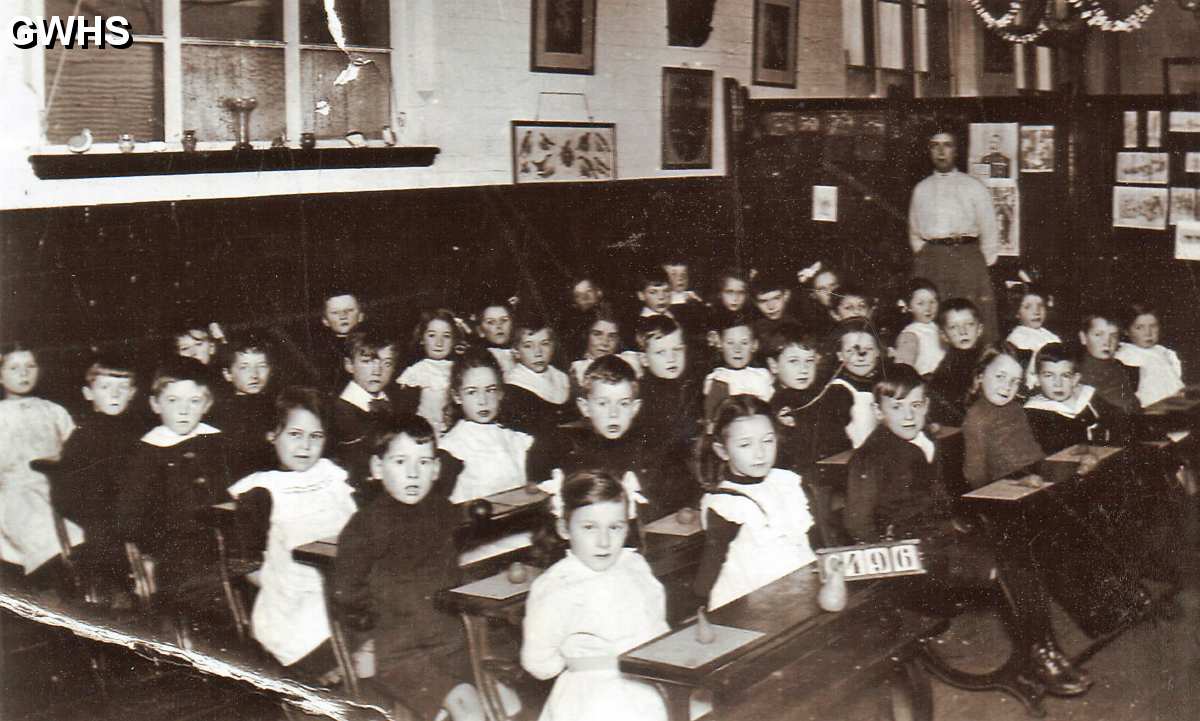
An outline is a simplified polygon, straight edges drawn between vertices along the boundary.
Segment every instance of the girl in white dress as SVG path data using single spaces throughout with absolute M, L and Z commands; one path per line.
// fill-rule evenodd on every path
M 1006 338 L 1006 343 L 1014 347 L 1018 359 L 1026 369 L 1025 383 L 1028 388 L 1037 387 L 1036 355 L 1046 343 L 1061 343 L 1061 338 L 1044 326 L 1048 312 L 1047 294 L 1038 287 L 1030 284 L 1024 284 L 1017 297 L 1017 324 Z
M 769 406 L 754 396 L 742 395 L 725 399 L 715 413 L 713 430 L 706 442 L 707 491 L 701 500 L 701 520 L 706 533 L 705 546 L 694 587 L 698 596 L 707 597 L 709 609 L 716 609 L 817 560 L 809 544 L 806 531 L 814 524 L 798 474 L 774 467 L 778 442 Z
M 569 542 L 568 553 L 533 582 L 526 604 L 521 655 L 522 666 L 539 680 L 558 677 L 540 717 L 541 721 L 666 721 L 668 711 L 657 687 L 619 673 L 617 659 L 620 654 L 668 631 L 664 590 L 641 555 L 625 546 L 632 495 L 616 480 L 604 472 L 579 471 L 568 476 L 552 500 L 557 535 Z
M 1136 394 L 1143 408 L 1178 393 L 1184 389 L 1181 361 L 1174 351 L 1159 344 L 1160 324 L 1156 310 L 1147 304 L 1135 303 L 1130 306 L 1125 325 L 1125 332 L 1130 341 L 1121 343 L 1115 355 L 1116 359 L 1127 365 L 1139 368 L 1139 381 Z
M 423 313 L 414 333 L 414 341 L 425 357 L 404 370 L 395 382 L 402 386 L 420 389 L 420 399 L 417 414 L 426 419 L 440 436 L 448 427 L 446 416 L 453 353 L 462 342 L 462 336 L 456 320 L 451 311 L 440 309 Z
M 322 456 L 326 441 L 323 401 L 319 392 L 310 388 L 288 387 L 276 402 L 277 422 L 267 438 L 275 448 L 279 469 L 254 473 L 233 484 L 227 491 L 239 501 L 239 513 L 269 520 L 260 591 L 256 598 L 251 618 L 254 637 L 285 667 L 304 661 L 300 668 L 315 676 L 334 667 L 334 656 L 325 644 L 330 634 L 321 574 L 316 568 L 293 561 L 292 551 L 299 546 L 338 535 L 356 510 L 346 471 Z
M 936 322 L 939 304 L 939 294 L 935 285 L 926 278 L 913 278 L 909 283 L 905 300 L 905 307 L 912 320 L 900 333 L 896 341 L 894 356 L 896 362 L 908 365 L 915 369 L 920 376 L 927 377 L 937 368 L 945 354 L 945 349 L 942 344 L 940 330 Z

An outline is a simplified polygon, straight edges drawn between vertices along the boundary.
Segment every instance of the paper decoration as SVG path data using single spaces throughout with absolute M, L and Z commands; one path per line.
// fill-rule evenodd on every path
M 1113 227 L 1120 227 L 1165 230 L 1167 217 L 1168 195 L 1166 188 L 1155 188 L 1115 186 L 1113 190 Z
M 1024 173 L 1036 173 L 1053 172 L 1055 168 L 1055 129 L 1053 125 L 1020 126 L 1020 170 Z
M 988 178 L 993 180 L 1000 179 L 1016 180 L 1016 160 L 1019 152 L 1018 133 L 1018 123 L 972 123 L 969 128 L 968 165 L 973 168 L 977 165 L 987 164 L 989 168 Z
M 1124 152 L 1119 152 L 1117 156 L 1116 173 L 1116 182 L 1124 183 L 1166 184 L 1168 181 L 1169 157 L 1168 153 Z
M 1176 225 L 1181 222 L 1192 222 L 1200 219 L 1197 215 L 1196 197 L 1197 193 L 1196 189 L 1184 187 L 1180 188 L 1172 187 L 1170 191 L 1170 203 L 1169 224 Z
M 1138 136 L 1139 132 L 1138 125 L 1138 111 L 1125 111 L 1123 114 L 1123 146 L 1126 148 L 1134 148 L 1138 147 Z
M 1183 133 L 1200 133 L 1200 112 L 1188 111 L 1171 111 L 1169 114 L 1169 131 Z
M 690 669 L 701 667 L 766 635 L 761 632 L 714 624 L 710 624 L 716 638 L 710 643 L 700 643 L 697 639 L 694 625 L 690 624 L 675 632 L 658 639 L 625 654 L 628 657 L 656 663 Z
M 837 200 L 838 188 L 834 186 L 818 186 L 813 186 L 813 196 L 812 217 L 814 221 L 837 222 Z
M 1192 222 L 1188 223 L 1179 223 L 1176 227 L 1175 250 L 1175 258 L 1182 260 L 1200 260 L 1200 222 Z
M 1146 122 L 1146 133 L 1147 139 L 1146 143 L 1147 147 L 1154 148 L 1161 147 L 1162 115 L 1161 111 L 1147 111 Z

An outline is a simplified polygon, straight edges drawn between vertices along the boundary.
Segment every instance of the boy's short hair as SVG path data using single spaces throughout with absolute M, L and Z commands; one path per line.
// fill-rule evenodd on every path
M 646 351 L 652 341 L 661 339 L 682 330 L 681 326 L 673 319 L 665 315 L 654 315 L 638 319 L 635 329 L 635 336 L 638 347 L 642 352 Z
M 1089 332 L 1094 321 L 1099 319 L 1118 327 L 1121 327 L 1121 319 L 1119 314 L 1111 308 L 1107 307 L 1095 307 L 1090 309 L 1082 315 L 1080 322 L 1080 331 L 1085 334 Z
M 755 274 L 751 282 L 751 298 L 756 299 L 762 295 L 777 291 L 788 292 L 792 286 L 792 280 L 783 273 L 776 271 L 764 271 Z
M 686 254 L 681 250 L 677 249 L 673 249 L 663 253 L 660 257 L 660 266 L 690 266 L 691 262 Z
M 838 322 L 831 331 L 829 338 L 835 350 L 840 350 L 841 342 L 846 335 L 853 334 L 867 334 L 873 338 L 881 351 L 884 347 L 873 325 L 867 318 L 853 317 Z
M 901 399 L 906 398 L 910 393 L 926 384 L 917 371 L 908 365 L 898 364 L 893 368 L 882 378 L 873 385 L 872 390 L 873 397 L 876 403 L 881 403 L 884 398 Z
M 473 319 L 476 325 L 482 322 L 483 315 L 486 310 L 493 307 L 499 307 L 505 309 L 511 317 L 514 313 L 514 309 L 508 298 L 502 298 L 498 296 L 488 296 L 476 303 Z
M 791 320 L 776 324 L 766 332 L 764 337 L 761 341 L 763 351 L 767 357 L 776 358 L 786 349 L 793 346 L 821 355 L 815 336 L 799 323 Z
M 517 314 L 513 324 L 513 329 L 511 339 L 511 344 L 515 349 L 525 336 L 535 334 L 543 330 L 548 330 L 552 339 L 556 337 L 553 327 L 548 318 L 540 313 L 530 311 Z
M 324 394 L 315 388 L 303 386 L 288 386 L 279 393 L 274 402 L 275 418 L 272 428 L 276 430 L 281 429 L 286 423 L 291 410 L 300 409 L 308 411 L 318 419 L 327 434 L 331 426 L 331 414 L 329 405 Z
M 113 355 L 105 355 L 96 357 L 85 373 L 85 385 L 90 385 L 98 378 L 104 376 L 119 378 L 128 378 L 136 385 L 136 373 L 132 364 L 127 359 Z
M 946 316 L 952 312 L 967 311 L 971 312 L 976 321 L 980 322 L 980 313 L 978 308 L 971 300 L 959 297 L 960 298 L 951 298 L 942 303 L 939 307 L 937 319 L 939 327 L 944 329 Z
M 274 353 L 270 343 L 266 337 L 253 332 L 239 333 L 226 343 L 222 349 L 221 368 L 230 369 L 236 359 L 237 355 L 242 354 L 258 353 L 265 356 L 269 364 L 274 364 Z
M 666 272 L 662 265 L 655 265 L 643 268 L 638 273 L 636 279 L 636 290 L 643 293 L 648 287 L 665 285 L 669 286 L 670 282 Z
M 329 285 L 323 292 L 321 298 L 322 308 L 332 298 L 347 296 L 353 298 L 357 304 L 362 305 L 361 295 L 355 290 L 343 285 Z
M 210 369 L 198 360 L 188 357 L 177 356 L 167 358 L 156 368 L 151 386 L 151 391 L 154 396 L 158 395 L 169 385 L 176 382 L 191 381 L 211 392 L 212 379 Z
M 832 304 L 836 308 L 846 297 L 860 297 L 871 307 L 876 306 L 876 298 L 862 286 L 853 282 L 848 282 L 840 285 Z
M 741 312 L 733 312 L 727 311 L 714 313 L 711 330 L 721 334 L 730 329 L 743 326 L 748 327 L 754 335 L 754 325 L 753 321 L 749 315 Z
M 343 345 L 343 357 L 352 361 L 361 355 L 371 358 L 375 357 L 383 350 L 390 347 L 397 350 L 397 343 L 394 339 L 373 328 L 351 332 Z
M 369 439 L 370 454 L 375 457 L 382 457 L 394 439 L 402 435 L 407 435 L 418 445 L 432 444 L 435 453 L 437 449 L 436 434 L 427 420 L 415 414 L 405 413 L 385 421 L 372 432 Z
M 1080 349 L 1058 342 L 1045 343 L 1035 354 L 1036 371 L 1040 372 L 1042 364 L 1047 363 L 1070 362 L 1073 368 L 1077 370 L 1081 361 Z
M 588 397 L 596 384 L 601 383 L 615 385 L 625 382 L 629 382 L 635 397 L 639 392 L 639 388 L 636 373 L 629 363 L 615 355 L 605 355 L 590 363 L 584 373 L 581 385 L 583 389 L 584 397 Z

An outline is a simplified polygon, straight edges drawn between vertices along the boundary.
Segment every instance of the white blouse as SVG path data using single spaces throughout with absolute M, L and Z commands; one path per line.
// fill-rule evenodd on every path
M 531 435 L 493 423 L 480 423 L 463 419 L 441 438 L 438 446 L 463 462 L 464 466 L 458 478 L 450 499 L 451 503 L 461 503 L 522 486 L 526 483 L 526 456 L 534 440 Z
M 1116 359 L 1127 365 L 1139 368 L 1139 382 L 1136 395 L 1144 408 L 1158 401 L 1176 394 L 1184 389 L 1181 362 L 1175 352 L 1161 345 L 1156 345 L 1151 348 L 1143 348 L 1131 343 L 1121 343 L 1115 355 Z
M 434 359 L 426 358 L 406 368 L 396 382 L 401 385 L 421 388 L 420 402 L 417 413 L 428 421 L 437 432 L 442 432 L 446 429 L 445 412 L 449 397 L 450 379 L 453 361 L 448 359 Z
M 768 403 L 774 393 L 774 378 L 770 371 L 763 368 L 750 366 L 735 370 L 723 367 L 718 367 L 708 374 L 704 381 L 703 392 L 707 396 L 713 383 L 718 381 L 726 384 L 729 389 L 729 395 L 753 395 Z
M 941 341 L 940 330 L 934 322 L 912 322 L 905 327 L 901 333 L 911 333 L 918 341 L 918 353 L 913 367 L 919 375 L 926 376 L 934 372 L 944 357 L 946 352 Z

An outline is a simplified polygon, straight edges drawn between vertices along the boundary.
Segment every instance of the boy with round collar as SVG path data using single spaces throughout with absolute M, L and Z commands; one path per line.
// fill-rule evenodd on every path
M 1037 371 L 1037 392 L 1024 405 L 1029 424 L 1038 443 L 1048 455 L 1079 443 L 1124 446 L 1130 441 L 1129 418 L 1097 395 L 1094 387 L 1082 383 L 1078 369 L 1078 354 L 1070 352 L 1062 343 L 1048 343 L 1039 350 L 1035 359 Z

